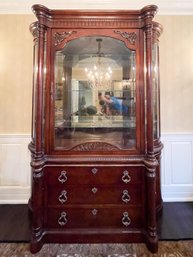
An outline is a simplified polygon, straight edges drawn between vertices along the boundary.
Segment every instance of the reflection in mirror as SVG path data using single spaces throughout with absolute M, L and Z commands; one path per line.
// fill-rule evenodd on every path
M 66 150 L 73 148 L 78 145 L 88 142 L 100 142 L 110 144 L 114 146 L 118 149 L 133 149 L 136 145 L 136 112 L 135 108 L 136 98 L 136 55 L 135 51 L 128 49 L 122 41 L 108 37 L 93 37 L 82 37 L 68 42 L 62 51 L 57 51 L 55 57 L 55 147 L 60 147 Z

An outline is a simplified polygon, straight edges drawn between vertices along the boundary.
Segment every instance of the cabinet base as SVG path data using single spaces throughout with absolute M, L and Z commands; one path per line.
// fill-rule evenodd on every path
M 94 230 L 82 229 L 72 229 L 64 231 L 53 230 L 45 231 L 42 236 L 41 240 L 37 241 L 33 240 L 31 241 L 30 250 L 32 254 L 36 253 L 41 250 L 43 244 L 48 243 L 58 243 L 62 244 L 71 243 L 77 243 L 81 244 L 88 243 L 140 243 L 145 243 L 149 251 L 153 253 L 157 252 L 158 248 L 158 241 L 157 237 L 153 238 L 149 238 L 143 230 L 134 230 L 112 229 L 98 229 Z

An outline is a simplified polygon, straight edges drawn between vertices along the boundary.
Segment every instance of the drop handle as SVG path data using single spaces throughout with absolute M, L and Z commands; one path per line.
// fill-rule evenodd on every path
M 64 169 L 63 172 L 62 170 L 58 178 L 58 181 L 63 184 L 64 183 L 67 181 L 67 173 Z
M 61 226 L 62 226 L 66 225 L 67 221 L 66 215 L 67 216 L 66 212 L 62 212 L 58 220 L 58 224 Z
M 126 203 L 130 202 L 131 198 L 131 197 L 128 192 L 128 190 L 123 190 L 122 201 Z
M 59 196 L 58 199 L 62 205 L 63 204 L 67 201 L 67 191 L 65 190 L 63 190 Z
M 124 212 L 123 214 L 122 223 L 125 227 L 128 227 L 131 223 L 131 219 L 129 217 L 128 212 Z
M 130 176 L 128 171 L 126 170 L 123 171 L 122 181 L 127 184 L 128 183 L 131 181 L 131 176 Z

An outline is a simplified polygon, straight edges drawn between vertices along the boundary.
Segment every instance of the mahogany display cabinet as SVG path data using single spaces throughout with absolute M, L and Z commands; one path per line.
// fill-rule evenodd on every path
M 29 27 L 34 38 L 33 106 L 32 117 L 32 140 L 29 146 L 31 157 L 32 190 L 29 202 L 32 219 L 31 253 L 39 251 L 44 243 L 135 243 L 144 242 L 152 253 L 158 250 L 158 240 L 156 224 L 156 216 L 162 207 L 162 201 L 160 189 L 160 160 L 162 145 L 160 141 L 159 49 L 159 37 L 162 31 L 161 25 L 152 20 L 157 11 L 157 6 L 153 5 L 147 6 L 140 10 L 127 11 L 103 10 L 52 10 L 40 5 L 34 5 L 32 9 L 38 20 Z

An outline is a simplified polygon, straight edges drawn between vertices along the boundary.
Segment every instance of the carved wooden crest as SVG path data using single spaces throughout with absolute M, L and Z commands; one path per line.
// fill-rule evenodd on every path
M 127 32 L 123 32 L 118 30 L 115 30 L 114 32 L 121 35 L 122 37 L 128 40 L 130 44 L 134 45 L 136 41 L 137 37 L 137 36 L 136 32 L 130 32 L 132 33 Z
M 71 31 L 67 32 L 65 31 L 61 33 L 57 32 L 55 33 L 54 38 L 55 42 L 55 46 L 56 46 L 60 45 L 63 41 L 74 33 L 76 33 L 76 31 Z
M 113 145 L 107 143 L 99 142 L 86 142 L 88 143 L 81 144 L 77 146 L 72 149 L 74 151 L 115 151 L 119 150 L 119 148 Z

